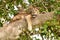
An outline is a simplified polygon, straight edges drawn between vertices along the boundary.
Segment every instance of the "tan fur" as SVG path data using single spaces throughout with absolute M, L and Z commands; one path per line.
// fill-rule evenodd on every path
M 22 19 L 25 19 L 27 21 L 28 25 L 28 30 L 31 31 L 32 29 L 32 23 L 31 18 L 31 14 L 30 14 L 23 12 L 24 13 L 20 13 L 13 17 L 12 21 L 11 22 Z
M 23 11 L 22 13 L 21 11 L 15 16 L 14 16 L 11 22 L 22 19 L 26 19 L 26 20 L 28 24 L 28 30 L 30 30 L 31 32 L 32 28 L 32 20 L 31 22 L 32 18 L 33 18 L 37 15 L 35 14 L 39 14 L 39 10 L 35 7 L 35 8 L 32 6 L 30 6 L 28 12 Z M 29 12 L 30 12 L 30 13 L 29 14 Z

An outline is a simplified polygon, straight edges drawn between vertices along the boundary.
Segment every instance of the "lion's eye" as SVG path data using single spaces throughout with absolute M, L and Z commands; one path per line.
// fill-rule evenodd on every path
M 32 15 L 32 18 L 34 18 L 38 15 Z

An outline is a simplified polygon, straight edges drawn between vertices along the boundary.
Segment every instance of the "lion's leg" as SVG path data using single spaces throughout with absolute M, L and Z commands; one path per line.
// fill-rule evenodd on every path
M 26 18 L 28 25 L 28 30 L 31 31 L 32 30 L 32 26 L 31 15 L 28 15 L 24 18 Z

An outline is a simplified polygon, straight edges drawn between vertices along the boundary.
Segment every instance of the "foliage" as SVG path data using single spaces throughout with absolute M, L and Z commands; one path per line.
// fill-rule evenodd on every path
M 28 6 L 31 5 L 38 7 L 40 12 L 44 12 L 42 11 L 48 12 L 55 11 L 56 15 L 59 14 L 60 14 L 60 0 L 28 0 L 28 3 L 24 2 L 24 0 L 0 0 L 0 26 L 2 26 L 4 22 L 9 21 L 10 21 L 11 17 L 10 16 L 12 16 L 12 15 L 16 15 L 19 9 L 18 8 L 20 4 L 23 8 L 27 9 L 25 8 L 28 8 Z M 52 34 L 53 33 L 55 38 L 58 38 L 58 40 L 60 39 L 59 36 L 58 32 L 60 29 L 59 21 L 56 20 L 56 18 L 52 19 L 54 20 L 48 21 L 44 24 L 41 26 L 44 28 L 40 28 L 38 32 L 39 33 L 42 35 L 45 35 L 48 39 L 48 36 Z M 26 38 L 30 35 L 26 34 L 28 35 L 25 34 L 21 36 L 22 40 L 27 40 Z M 17 7 L 18 10 L 14 10 L 17 9 L 14 7 Z M 36 31 L 32 32 L 35 33 L 35 32 Z M 27 4 L 29 3 L 29 5 Z M 10 15 L 9 17 L 9 15 L 9 13 Z M 5 20 L 2 20 L 3 19 Z M 52 37 L 52 36 L 51 35 L 51 37 Z M 24 36 L 24 39 L 23 38 Z M 20 40 L 20 39 L 19 38 L 19 40 Z
M 25 32 L 23 32 L 22 34 L 21 32 L 21 35 L 18 35 L 21 37 L 16 40 L 32 40 L 29 35 L 30 34 L 28 34 Z

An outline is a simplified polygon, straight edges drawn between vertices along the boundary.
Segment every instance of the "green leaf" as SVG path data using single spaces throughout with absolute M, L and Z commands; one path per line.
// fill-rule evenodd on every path
M 18 6 L 19 2 L 21 4 L 23 4 L 23 0 L 17 0 L 16 2 Z

